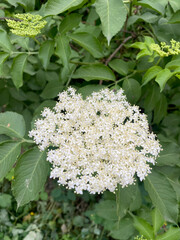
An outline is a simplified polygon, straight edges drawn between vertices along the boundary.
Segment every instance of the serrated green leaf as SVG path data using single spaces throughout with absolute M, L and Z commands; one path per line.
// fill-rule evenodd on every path
M 151 213 L 152 215 L 152 219 L 153 225 L 154 233 L 155 235 L 163 224 L 164 223 L 164 219 L 161 214 L 157 208 L 154 208 Z
M 156 75 L 163 69 L 159 66 L 154 66 L 150 68 L 149 68 L 145 74 L 144 75 L 142 79 L 142 84 L 143 82 L 142 86 L 146 85 L 146 84 L 154 78 L 156 77 Z
M 124 92 L 127 97 L 128 101 L 133 104 L 137 102 L 139 99 L 141 95 L 141 87 L 138 81 L 134 80 L 136 79 L 128 78 L 130 79 L 125 79 L 123 82 L 122 89 L 123 87 Z
M 64 35 L 60 35 L 56 40 L 56 45 L 57 45 L 56 47 L 55 54 L 60 58 L 62 62 L 65 67 L 68 67 L 70 58 L 71 50 L 69 45 L 69 41 L 68 37 Z
M 95 5 L 96 11 L 100 17 L 102 26 L 102 31 L 105 37 L 107 38 L 108 44 L 108 46 L 113 36 L 119 32 L 123 26 L 124 23 L 126 19 L 127 13 L 127 11 L 122 0 L 96 0 Z
M 80 32 L 82 33 L 77 33 L 69 34 L 68 36 L 75 42 L 85 49 L 90 53 L 91 53 L 93 57 L 97 58 L 101 58 L 103 57 L 102 48 L 100 43 L 99 40 L 92 35 L 88 33 L 84 32 Z
M 159 240 L 179 240 L 180 238 L 180 228 L 176 228 L 171 226 L 169 230 L 165 233 L 161 235 L 158 235 L 156 239 Z
M 134 222 L 134 227 L 138 230 L 140 234 L 147 238 L 149 240 L 154 239 L 154 235 L 152 226 L 145 220 L 139 217 L 135 216 L 133 216 Z
M 14 48 L 10 41 L 9 37 L 6 32 L 5 30 L 1 29 L 0 30 L 0 47 L 4 48 L 3 49 L 3 51 L 7 51 L 9 52 L 13 51 Z
M 145 188 L 149 195 L 155 207 L 157 207 L 160 212 L 166 221 L 168 221 L 172 223 L 176 223 L 177 222 L 178 212 L 178 207 L 176 194 L 174 190 L 169 182 L 166 177 L 159 173 L 155 171 L 152 172 L 152 173 L 147 176 L 144 182 Z
M 69 31 L 78 26 L 80 22 L 82 17 L 81 15 L 76 13 L 72 13 L 72 14 L 66 16 L 61 23 L 59 29 L 60 34 L 63 34 Z
M 17 89 L 21 87 L 23 84 L 23 72 L 25 65 L 28 55 L 26 54 L 20 54 L 13 59 L 12 69 L 11 67 L 11 72 L 12 80 Z
M 157 74 L 155 81 L 159 84 L 160 88 L 161 93 L 162 92 L 164 88 L 167 81 L 172 77 L 173 73 L 170 73 L 172 72 L 168 69 L 166 68 L 162 70 Z
M 21 149 L 21 143 L 19 142 L 12 142 L 8 141 L 0 144 L 0 179 L 3 179 L 11 169 L 16 161 L 18 156 L 19 156 Z
M 45 183 L 49 170 L 49 165 L 47 161 L 46 160 L 46 153 L 45 151 L 41 152 L 36 148 L 29 150 L 22 155 L 17 164 L 15 170 L 14 180 L 12 185 L 13 193 L 16 199 L 18 208 L 23 205 L 35 199 L 39 193 L 42 189 Z
M 11 137 L 19 138 L 23 138 L 25 134 L 25 130 L 26 130 L 25 124 L 23 116 L 15 112 L 6 112 L 4 113 L 0 113 L 0 134 L 5 134 Z
M 80 67 L 73 75 L 72 78 L 79 78 L 83 79 L 87 81 L 94 80 L 103 80 L 107 81 L 112 80 L 110 81 L 115 81 L 115 76 L 113 72 L 107 66 L 100 64 L 95 65 L 94 63 L 94 65 L 84 66 Z
M 61 13 L 73 7 L 77 6 L 83 2 L 85 0 L 48 0 L 47 4 L 46 2 L 45 12 L 45 16 L 50 15 L 56 15 Z
M 0 76 L 4 75 L 3 74 L 3 64 L 8 57 L 10 55 L 7 53 L 1 52 L 0 55 Z
M 45 70 L 47 70 L 48 64 L 49 66 L 50 59 L 54 51 L 54 41 L 50 40 L 49 40 L 45 42 L 40 46 L 39 53 L 39 59 L 40 59 Z

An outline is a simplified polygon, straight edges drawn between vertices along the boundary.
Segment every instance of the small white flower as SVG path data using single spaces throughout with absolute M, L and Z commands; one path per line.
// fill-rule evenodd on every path
M 162 149 L 154 134 L 149 132 L 148 122 L 145 114 L 140 113 L 138 106 L 132 106 L 127 102 L 122 89 L 115 93 L 108 89 L 104 89 L 99 92 L 95 92 L 84 100 L 80 94 L 76 94 L 74 88 L 68 88 L 68 90 L 59 94 L 59 100 L 53 110 L 45 108 L 42 114 L 43 118 L 36 121 L 34 130 L 30 131 L 29 136 L 33 137 L 40 150 L 53 146 L 53 150 L 48 151 L 47 159 L 52 165 L 51 178 L 58 178 L 58 183 L 66 186 L 71 189 L 75 189 L 77 193 L 82 194 L 83 190 L 86 190 L 93 194 L 102 192 L 107 189 L 113 193 L 116 189 L 118 183 L 124 187 L 135 182 L 134 178 L 135 174 L 139 177 L 141 181 L 150 173 L 151 169 L 148 163 L 155 164 L 155 160 Z

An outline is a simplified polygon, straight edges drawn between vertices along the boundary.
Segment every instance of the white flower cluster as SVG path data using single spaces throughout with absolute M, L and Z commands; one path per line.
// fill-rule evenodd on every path
M 138 106 L 132 106 L 127 102 L 122 90 L 118 90 L 117 93 L 108 89 L 104 89 L 99 92 L 95 92 L 84 100 L 80 94 L 76 94 L 74 88 L 68 88 L 68 90 L 59 94 L 59 100 L 53 110 L 45 108 L 42 114 L 43 119 L 38 119 L 35 124 L 36 128 L 29 133 L 29 136 L 34 138 L 34 140 L 39 146 L 40 150 L 50 147 L 48 152 L 47 159 L 52 165 L 51 178 L 58 178 L 58 183 L 66 186 L 70 189 L 75 189 L 76 193 L 82 194 L 83 190 L 88 190 L 91 194 L 104 192 L 107 188 L 111 193 L 115 191 L 118 183 L 124 187 L 135 182 L 135 173 L 139 177 L 141 181 L 147 176 L 151 169 L 148 163 L 155 164 L 155 160 L 161 150 L 161 147 L 154 134 L 149 132 L 148 122 L 145 114 L 140 113 Z

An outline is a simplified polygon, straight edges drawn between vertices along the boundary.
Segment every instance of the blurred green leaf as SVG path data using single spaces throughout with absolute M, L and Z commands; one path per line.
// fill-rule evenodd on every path
M 83 98 L 85 98 L 94 92 L 97 92 L 106 87 L 107 86 L 101 85 L 89 84 L 91 85 L 87 85 L 83 87 L 79 88 L 77 92 L 82 94 Z
M 160 99 L 157 103 L 154 109 L 154 116 L 153 123 L 159 124 L 162 119 L 166 116 L 167 112 L 167 100 L 165 96 L 164 95 L 160 95 Z
M 129 72 L 133 70 L 134 66 L 134 63 L 130 61 L 131 62 L 126 62 L 120 59 L 115 59 L 111 61 L 110 61 L 108 65 L 114 70 L 120 74 L 124 76 L 126 76 Z
M 0 47 L 3 48 L 4 51 L 10 52 L 14 50 L 14 48 L 10 41 L 9 37 L 5 30 L 1 29 L 0 30 Z
M 0 52 L 0 76 L 4 75 L 3 74 L 3 63 L 5 62 L 9 55 L 8 53 Z
M 135 216 L 133 216 L 134 223 L 134 227 L 139 231 L 139 233 L 145 237 L 149 240 L 154 239 L 153 227 L 145 220 L 139 217 Z
M 53 82 L 49 82 L 45 87 L 43 91 L 40 96 L 45 99 L 50 99 L 56 97 L 57 97 L 58 93 L 62 91 L 64 87 L 64 86 L 61 85 L 60 81 L 51 81 Z
M 179 240 L 180 238 L 180 229 L 178 228 L 174 228 L 176 227 L 171 226 L 169 230 L 163 234 L 162 235 L 158 235 L 157 238 L 157 240 Z

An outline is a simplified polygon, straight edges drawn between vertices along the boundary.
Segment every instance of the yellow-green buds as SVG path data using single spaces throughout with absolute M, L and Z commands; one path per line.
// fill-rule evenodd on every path
M 161 42 L 160 45 L 156 44 L 152 44 L 151 43 L 150 48 L 155 51 L 162 57 L 166 57 L 170 55 L 178 55 L 180 52 L 180 42 L 178 42 L 172 39 L 171 42 L 170 40 L 171 45 L 167 45 L 165 42 Z
M 14 15 L 15 19 L 14 20 L 8 19 L 6 19 L 8 25 L 11 29 L 11 32 L 17 35 L 21 36 L 25 36 L 34 37 L 38 34 L 39 34 L 41 29 L 45 26 L 47 22 L 44 20 L 42 20 L 42 16 L 38 15 L 33 15 L 28 13 L 26 14 L 18 14 Z

